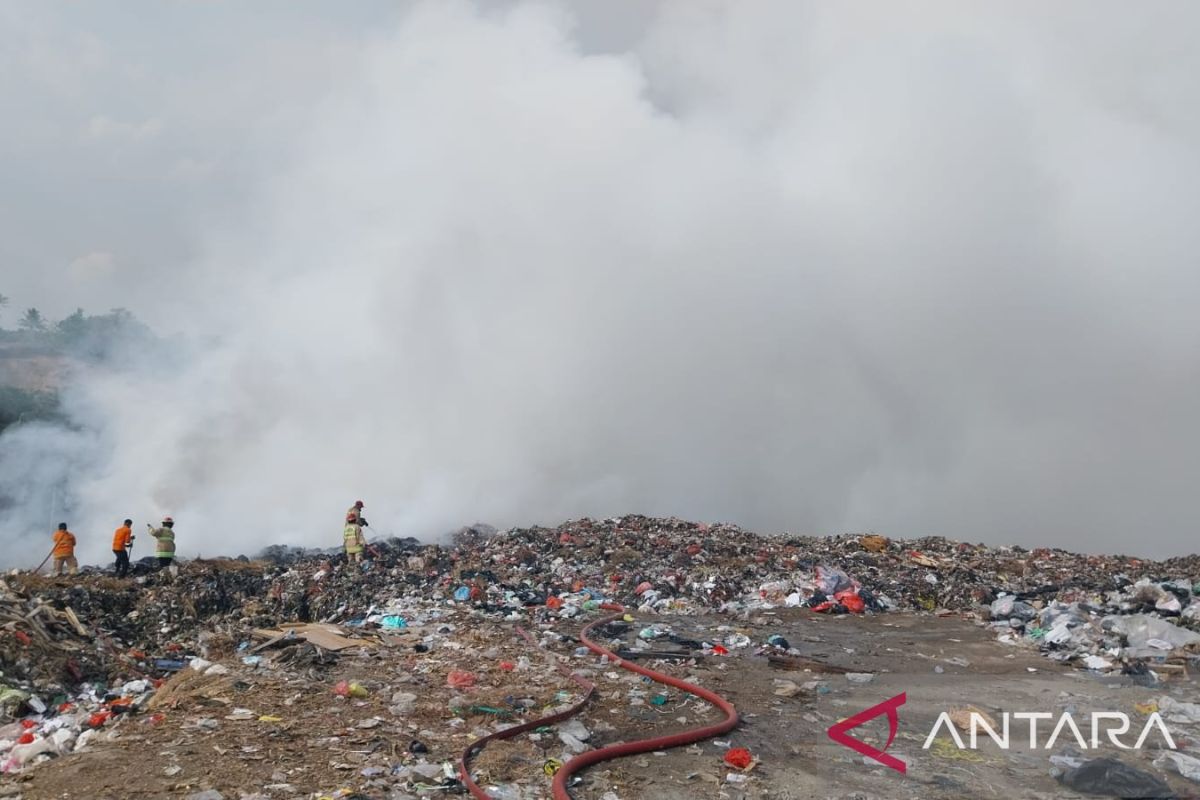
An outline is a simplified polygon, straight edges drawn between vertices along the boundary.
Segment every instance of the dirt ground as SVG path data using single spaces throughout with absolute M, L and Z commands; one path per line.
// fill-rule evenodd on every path
M 14 388 L 35 391 L 53 391 L 62 385 L 65 373 L 71 368 L 67 358 L 42 352 L 37 349 L 13 344 L 0 344 L 0 386 L 10 386 Z
M 904 614 L 830 617 L 803 610 L 779 610 L 740 620 L 717 616 L 638 619 L 623 637 L 628 644 L 647 622 L 669 623 L 678 636 L 701 640 L 743 631 L 757 644 L 779 633 L 808 660 L 808 671 L 773 666 L 754 646 L 695 661 L 655 661 L 648 665 L 697 681 L 730 699 L 742 714 L 739 729 L 716 741 L 602 764 L 585 771 L 572 792 L 576 798 L 777 798 L 925 798 L 1077 798 L 1054 779 L 1049 756 L 1079 750 L 1072 736 L 1062 737 L 1052 750 L 1032 750 L 1024 743 L 1004 752 L 988 741 L 975 751 L 923 744 L 939 713 L 969 703 L 998 719 L 1003 711 L 1070 711 L 1082 720 L 1091 711 L 1127 711 L 1140 731 L 1136 707 L 1166 695 L 1196 703 L 1196 685 L 1187 679 L 1145 688 L 1124 677 L 1101 678 L 1066 668 L 1025 649 L 999 644 L 987 629 L 969 619 Z M 188 684 L 187 672 L 160 691 L 155 708 L 122 719 L 90 750 L 62 757 L 0 782 L 0 798 L 180 798 L 211 788 L 232 799 L 250 795 L 275 799 L 329 796 L 396 798 L 445 795 L 441 777 L 417 778 L 410 768 L 425 761 L 427 771 L 457 759 L 468 743 L 508 721 L 519 722 L 581 697 L 579 688 L 547 663 L 549 656 L 517 639 L 510 625 L 470 617 L 466 610 L 407 632 L 388 647 L 344 654 L 329 663 L 274 663 L 270 655 L 257 669 L 228 658 L 229 675 Z M 720 714 L 695 697 L 668 690 L 591 656 L 575 655 L 577 641 L 552 642 L 548 648 L 597 684 L 598 694 L 579 717 L 594 747 L 678 731 L 718 720 Z M 545 730 L 488 746 L 472 763 L 472 774 L 501 797 L 549 797 L 545 763 L 564 754 L 556 730 Z M 899 711 L 899 735 L 887 751 L 908 763 L 904 776 L 829 740 L 828 726 L 904 691 L 908 700 Z M 1120 751 L 1104 742 L 1082 758 L 1111 755 L 1164 778 L 1183 797 L 1197 795 L 1200 785 L 1151 765 L 1157 750 Z M 725 766 L 721 757 L 729 746 L 749 748 L 757 764 L 744 774 Z M 1199 726 L 1171 725 L 1179 750 L 1197 755 Z M 878 746 L 887 738 L 887 724 L 882 716 L 852 733 Z M 337 697 L 333 688 L 342 680 L 358 680 L 370 694 L 360 699 Z M 451 669 L 474 673 L 476 686 L 456 689 L 446 685 Z M 412 645 L 432 630 L 442 638 L 425 654 Z M 583 623 L 563 621 L 552 632 L 574 637 Z M 839 670 L 874 674 L 867 683 L 854 682 Z

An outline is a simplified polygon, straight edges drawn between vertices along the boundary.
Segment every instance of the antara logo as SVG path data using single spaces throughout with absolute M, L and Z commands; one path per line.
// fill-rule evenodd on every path
M 838 723 L 828 728 L 828 735 L 833 741 L 850 748 L 902 774 L 906 774 L 906 762 L 885 753 L 899 731 L 898 708 L 906 703 L 906 693 L 901 693 Z M 887 715 L 889 726 L 889 736 L 882 750 L 878 749 L 847 735 L 847 731 L 857 727 L 883 714 Z
M 1010 719 L 1028 723 L 1028 748 L 1033 749 L 1051 749 L 1060 736 L 1068 731 L 1082 750 L 1100 748 L 1102 732 L 1109 743 L 1121 749 L 1141 749 L 1153 731 L 1157 730 L 1164 746 L 1172 751 L 1178 748 L 1159 712 L 1153 712 L 1148 717 L 1133 745 L 1126 744 L 1120 737 L 1129 733 L 1133 723 L 1123 712 L 1093 712 L 1090 716 L 1090 742 L 1069 712 L 1061 714 L 1043 745 L 1039 743 L 1038 721 L 1052 720 L 1054 715 L 1047 712 L 1004 712 L 999 732 L 987 718 L 973 711 L 969 715 L 969 746 L 965 744 L 948 712 L 940 713 L 921 748 L 929 749 L 943 728 L 959 749 L 976 749 L 980 730 L 1002 750 L 1010 748 Z M 831 726 L 827 732 L 832 740 L 903 774 L 908 766 L 904 761 L 885 752 L 897 736 L 899 727 L 898 708 L 906 703 L 906 693 L 901 693 Z M 882 749 L 876 748 L 846 733 L 882 715 L 888 716 L 889 735 Z

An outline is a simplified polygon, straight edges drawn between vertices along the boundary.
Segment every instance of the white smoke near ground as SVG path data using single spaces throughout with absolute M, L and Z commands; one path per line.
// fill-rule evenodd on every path
M 305 126 L 280 145 L 279 170 L 258 182 L 239 224 L 205 232 L 198 266 L 163 285 L 188 288 L 198 346 L 129 370 L 85 369 L 64 396 L 70 425 L 17 428 L 0 440 L 0 492 L 21 501 L 5 513 L 6 562 L 37 562 L 56 502 L 81 537 L 82 556 L 99 561 L 119 520 L 175 515 L 183 555 L 252 552 L 267 544 L 337 545 L 343 509 L 362 498 L 374 533 L 429 538 L 476 519 L 502 525 L 638 512 L 735 521 L 760 530 L 824 533 L 858 530 L 1161 555 L 1194 549 L 1193 479 L 1200 474 L 1198 252 L 1200 61 L 1185 39 L 1200 10 L 1189 4 L 1152 4 L 1133 21 L 1123 5 L 1066 4 L 1036 13 L 953 3 L 910 10 L 790 3 L 667 3 L 601 47 L 587 28 L 597 6 L 416 4 L 388 32 L 365 41 L 350 78 L 311 107 Z

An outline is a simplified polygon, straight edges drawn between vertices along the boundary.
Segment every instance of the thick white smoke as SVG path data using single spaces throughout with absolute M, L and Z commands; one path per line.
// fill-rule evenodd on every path
M 596 43 L 594 15 L 541 3 L 489 6 L 436 2 L 417 5 L 386 35 L 371 38 L 347 81 L 309 108 L 308 123 L 279 145 L 281 167 L 254 189 L 241 224 L 204 232 L 200 267 L 162 282 L 164 294 L 184 286 L 195 303 L 184 327 L 216 338 L 183 361 L 84 374 L 67 395 L 75 430 L 22 429 L 0 442 L 0 483 L 31 501 L 10 512 L 8 561 L 38 560 L 44 541 L 26 545 L 30 522 L 46 523 L 47 492 L 63 492 L 87 557 L 103 558 L 116 522 L 174 514 L 184 555 L 254 551 L 266 543 L 337 544 L 342 510 L 361 497 L 375 532 L 428 537 L 479 519 L 501 525 L 633 512 L 731 520 L 764 530 L 830 533 L 850 529 L 1165 555 L 1193 547 L 1192 480 L 1200 471 L 1196 245 L 1200 65 L 1182 37 L 1197 8 L 1159 4 L 1138 13 L 1131 45 L 1128 6 L 1080 4 L 1027 13 L 955 3 L 912 10 L 784 3 L 668 3 L 613 42 Z

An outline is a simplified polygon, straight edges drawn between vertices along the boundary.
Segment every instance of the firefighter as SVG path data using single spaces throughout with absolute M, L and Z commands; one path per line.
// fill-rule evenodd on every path
M 161 527 L 151 530 L 151 534 L 156 540 L 156 555 L 159 569 L 169 568 L 172 574 L 176 574 L 174 564 L 176 548 L 174 527 L 174 520 L 168 515 L 162 519 Z
M 349 563 L 356 564 L 362 562 L 365 540 L 357 514 L 347 512 L 343 535 L 345 552 Z

